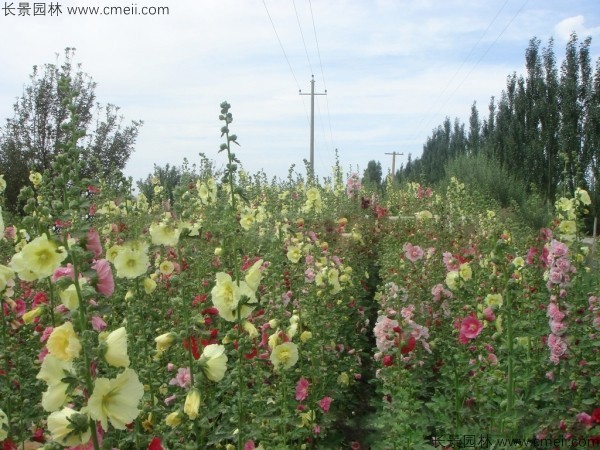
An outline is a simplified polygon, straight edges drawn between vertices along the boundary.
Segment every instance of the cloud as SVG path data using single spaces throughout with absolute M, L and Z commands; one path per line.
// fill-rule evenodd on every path
M 574 31 L 580 38 L 584 38 L 588 36 L 600 36 L 600 26 L 588 28 L 585 25 L 585 19 L 583 15 L 576 15 L 578 16 L 569 17 L 560 21 L 554 28 L 555 31 L 560 39 L 567 42 Z

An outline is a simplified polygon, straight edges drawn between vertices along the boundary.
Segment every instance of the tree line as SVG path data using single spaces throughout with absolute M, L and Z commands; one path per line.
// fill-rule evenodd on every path
M 600 176 L 600 57 L 593 71 L 590 54 L 591 36 L 580 42 L 576 33 L 572 33 L 566 47 L 565 57 L 559 68 L 554 51 L 554 42 L 551 38 L 545 47 L 540 48 L 541 42 L 537 37 L 531 39 L 525 53 L 526 75 L 517 75 L 515 71 L 507 77 L 507 83 L 499 98 L 491 97 L 486 116 L 482 119 L 474 102 L 467 126 L 456 118 L 453 122 L 448 118 L 432 132 L 423 146 L 423 152 L 419 158 L 411 159 L 396 172 L 396 179 L 434 184 L 444 178 L 446 165 L 456 157 L 483 155 L 497 162 L 507 172 L 520 178 L 528 191 L 534 191 L 550 202 L 560 195 L 574 191 L 577 186 L 587 189 L 594 197 L 594 210 L 598 212 L 600 204 L 600 188 L 597 181 Z

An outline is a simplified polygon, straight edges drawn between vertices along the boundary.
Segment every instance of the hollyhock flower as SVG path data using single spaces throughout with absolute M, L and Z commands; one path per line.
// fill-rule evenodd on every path
M 410 335 L 407 340 L 405 344 L 401 347 L 400 352 L 401 350 L 401 354 L 405 355 L 411 352 L 415 348 L 416 344 L 416 339 L 414 336 Z
M 149 231 L 153 244 L 158 245 L 170 246 L 173 247 L 177 245 L 181 231 L 181 230 L 169 224 L 165 223 L 154 223 L 150 226 Z
M 459 286 L 460 278 L 459 272 L 457 271 L 451 271 L 446 274 L 445 282 L 449 289 L 452 291 L 456 290 Z
M 174 272 L 175 267 L 173 263 L 173 262 L 166 260 L 167 261 L 162 261 L 159 266 L 159 271 L 164 275 L 169 275 Z
M 115 281 L 113 277 L 112 270 L 109 263 L 106 259 L 97 259 L 92 265 L 92 269 L 96 271 L 96 275 L 98 279 L 96 283 L 96 288 L 98 292 L 106 297 L 110 297 L 113 293 L 115 289 Z
M 325 413 L 329 412 L 330 407 L 331 403 L 333 400 L 331 397 L 325 396 L 318 402 L 319 406 L 322 410 Z
M 61 262 L 67 257 L 67 252 L 63 247 L 59 247 L 44 234 L 43 234 L 25 245 L 20 252 L 14 255 L 11 260 L 10 266 L 19 276 L 23 281 L 33 281 L 50 276 L 59 267 Z
M 105 338 L 106 349 L 104 356 L 105 361 L 110 365 L 114 367 L 129 367 L 130 361 L 127 352 L 127 332 L 125 327 L 121 327 L 113 331 Z
M 399 323 L 395 320 L 390 319 L 386 316 L 379 316 L 373 331 L 376 339 L 376 344 L 379 351 L 383 352 L 393 347 L 394 343 L 394 339 L 395 333 L 394 328 L 398 327 Z
M 164 448 L 162 445 L 161 439 L 158 437 L 154 437 L 151 441 L 147 449 L 148 450 L 164 450 Z
M 176 376 L 169 381 L 169 385 L 177 385 L 185 389 L 189 389 L 191 382 L 191 374 L 189 368 L 179 368 Z
M 472 277 L 472 270 L 469 264 L 468 263 L 464 263 L 459 266 L 459 270 L 458 271 L 461 279 L 465 281 L 469 281 Z
M 91 437 L 91 430 L 89 426 L 89 419 L 87 415 L 78 412 L 70 408 L 66 407 L 59 411 L 54 412 L 48 416 L 48 429 L 52 437 L 53 441 L 65 446 L 74 446 L 87 443 Z
M 0 441 L 1 441 L 5 440 L 8 436 L 7 430 L 8 428 L 8 418 L 5 412 L 1 409 L 0 410 Z
M 144 388 L 135 371 L 131 369 L 126 369 L 114 379 L 96 378 L 93 392 L 88 401 L 88 413 L 92 419 L 100 421 L 104 431 L 108 431 L 108 421 L 110 421 L 114 428 L 121 430 L 125 430 L 127 425 L 137 418 L 140 411 L 138 405 L 144 393 Z
M 489 322 L 493 322 L 496 318 L 492 308 L 488 306 L 483 311 L 484 319 Z
M 409 242 L 408 242 L 404 244 L 403 248 L 404 252 L 404 256 L 413 263 L 423 258 L 424 254 L 423 249 L 419 246 L 414 246 Z
M 60 291 L 59 295 L 61 300 L 62 304 L 71 311 L 76 311 L 79 307 L 79 298 L 77 288 L 73 282 L 64 290 Z M 84 278 L 79 279 L 79 284 L 80 288 L 86 283 L 86 279 Z
M 93 316 L 91 319 L 92 328 L 96 331 L 102 331 L 106 329 L 107 325 L 105 321 L 99 316 Z
M 92 228 L 87 232 L 86 237 L 86 250 L 93 253 L 95 258 L 99 258 L 103 251 L 101 243 L 99 234 L 96 230 Z
M 61 360 L 66 361 L 70 361 L 79 356 L 82 347 L 71 322 L 65 322 L 64 324 L 53 329 L 52 333 L 48 339 L 47 346 L 49 353 Z
M 500 308 L 503 304 L 503 299 L 501 294 L 489 294 L 485 297 L 484 301 L 487 306 L 493 308 L 491 309 L 496 309 Z
M 245 442 L 244 446 L 244 450 L 255 450 L 256 448 L 254 442 L 255 441 L 250 440 L 246 442 Z
M 460 326 L 459 338 L 459 342 L 465 344 L 471 340 L 477 337 L 481 332 L 483 328 L 483 324 L 477 319 L 474 313 L 470 313 L 472 314 L 463 319 Z
M 122 278 L 134 279 L 146 273 L 149 263 L 149 258 L 147 254 L 147 248 L 146 244 L 139 242 L 129 242 L 128 244 L 124 245 L 119 249 L 117 254 L 114 259 L 114 265 L 117 272 L 117 277 Z
M 182 419 L 181 415 L 179 411 L 174 411 L 166 416 L 165 421 L 166 424 L 172 428 L 174 428 L 181 424 L 182 420 Z
M 248 317 L 254 308 L 253 304 L 257 303 L 255 293 L 245 281 L 234 282 L 229 274 L 222 272 L 216 273 L 216 284 L 211 291 L 212 300 L 214 305 L 219 311 L 220 316 L 226 320 L 232 322 L 236 321 L 239 313 L 242 319 Z M 239 307 L 240 301 L 246 296 L 246 302 Z
M 199 409 L 201 401 L 201 398 L 199 390 L 193 387 L 187 394 L 183 409 L 184 413 L 188 416 L 190 420 L 194 420 L 198 417 L 199 413 Z
M 576 420 L 586 426 L 591 426 L 593 425 L 593 421 L 592 416 L 584 412 L 582 412 L 578 414 L 577 413 Z
M 560 357 L 566 353 L 568 347 L 566 341 L 559 336 L 554 334 L 549 334 L 547 344 L 550 349 L 551 354 L 550 359 L 554 364 L 558 364 Z
M 297 345 L 291 342 L 285 342 L 274 347 L 271 353 L 270 360 L 274 367 L 276 371 L 280 370 L 281 368 L 288 369 L 296 364 L 299 358 Z
M 263 260 L 259 259 L 247 270 L 245 275 L 244 280 L 250 288 L 254 291 L 258 289 L 260 282 L 262 278 L 262 273 L 261 268 L 263 264 Z
M 448 272 L 454 271 L 458 271 L 460 265 L 458 260 L 449 252 L 444 252 L 442 255 L 444 263 Z
M 290 246 L 288 247 L 287 256 L 288 260 L 293 263 L 298 263 L 302 256 L 302 252 L 300 247 L 298 246 Z
M 383 358 L 382 362 L 385 367 L 389 367 L 393 365 L 394 361 L 394 359 L 393 355 L 385 355 Z
M 65 266 L 61 266 L 57 268 L 56 269 L 53 273 L 50 279 L 54 282 L 63 277 L 68 277 L 72 279 L 73 281 L 74 277 L 74 271 L 73 267 L 71 263 L 69 263 Z
M 600 424 L 600 408 L 595 408 L 593 412 L 592 413 L 591 417 L 595 424 Z
M 49 384 L 47 390 L 42 395 L 42 399 L 41 404 L 44 410 L 48 412 L 53 412 L 58 410 L 66 404 L 69 399 L 68 390 L 70 385 L 61 381 L 58 381 L 51 384 Z M 63 372 L 62 377 L 66 376 Z
M 303 377 L 301 377 L 297 383 L 296 386 L 296 390 L 295 397 L 297 401 L 303 401 L 308 397 L 309 381 Z
M 153 278 L 147 277 L 143 280 L 142 284 L 144 288 L 144 290 L 146 294 L 150 294 L 156 289 L 157 285 L 156 281 Z
M 227 367 L 226 363 L 228 359 L 225 353 L 225 348 L 223 345 L 215 344 L 210 344 L 204 348 L 202 355 L 200 358 L 200 366 L 205 376 L 210 380 L 216 382 L 221 381 L 226 371 Z
M 155 338 L 157 349 L 157 354 L 159 355 L 172 346 L 177 336 L 173 332 L 169 332 L 161 335 Z
M 568 255 L 569 251 L 568 246 L 562 242 L 561 242 L 557 240 L 552 240 L 550 244 L 550 253 L 556 258 L 562 257 Z
M 564 319 L 565 315 L 565 313 L 561 312 L 558 306 L 555 302 L 551 302 L 548 306 L 547 311 L 547 316 L 553 321 L 560 322 Z

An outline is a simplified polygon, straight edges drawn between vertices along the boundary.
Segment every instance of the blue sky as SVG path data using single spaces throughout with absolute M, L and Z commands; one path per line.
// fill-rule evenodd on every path
M 474 100 L 484 117 L 491 96 L 499 97 L 509 73 L 524 73 L 524 52 L 532 36 L 540 38 L 543 46 L 554 36 L 557 61 L 562 61 L 566 41 L 573 30 L 581 40 L 591 35 L 593 63 L 600 57 L 600 5 L 598 0 L 260 0 L 100 0 L 58 1 L 63 14 L 53 16 L 23 17 L 7 16 L 0 8 L 0 39 L 4 45 L 1 54 L 0 119 L 11 117 L 14 100 L 20 95 L 34 65 L 52 63 L 65 47 L 76 47 L 76 59 L 98 84 L 97 101 L 118 105 L 126 120 L 140 119 L 145 122 L 125 173 L 137 180 L 152 171 L 153 164 L 181 164 L 185 157 L 193 164 L 201 151 L 222 167 L 223 155 L 217 153 L 220 143 L 219 103 L 225 99 L 232 104 L 233 130 L 242 146 L 237 153 L 248 172 L 263 170 L 270 176 L 285 177 L 291 164 L 303 172 L 303 159 L 309 159 L 309 96 L 298 96 L 298 90 L 309 93 L 311 74 L 315 76 L 317 93 L 327 89 L 328 95 L 315 98 L 315 171 L 322 176 L 330 174 L 336 147 L 345 172 L 363 170 L 370 159 L 381 160 L 385 172 L 391 168 L 391 158 L 386 152 L 403 152 L 396 160 L 397 168 L 411 154 L 419 157 L 424 141 L 446 116 L 467 122 Z M 169 15 L 68 15 L 67 6 L 133 7 L 144 7 L 169 6 Z

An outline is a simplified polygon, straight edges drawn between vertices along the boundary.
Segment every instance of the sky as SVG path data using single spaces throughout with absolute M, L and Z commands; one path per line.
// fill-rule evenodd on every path
M 396 157 L 396 168 L 420 155 L 428 136 L 447 117 L 467 123 L 474 101 L 483 119 L 492 96 L 499 98 L 510 73 L 525 74 L 525 51 L 531 38 L 538 37 L 545 48 L 552 36 L 558 64 L 563 60 L 566 42 L 574 30 L 581 41 L 592 36 L 591 55 L 594 66 L 600 55 L 600 0 L 136 0 L 55 0 L 44 2 L 0 1 L 0 123 L 13 116 L 13 105 L 27 83 L 33 66 L 61 62 L 65 47 L 76 47 L 75 62 L 96 81 L 97 102 L 118 105 L 125 121 L 144 120 L 136 145 L 124 173 L 137 181 L 152 172 L 154 165 L 181 165 L 185 158 L 192 164 L 200 162 L 199 152 L 214 160 L 217 168 L 225 166 L 225 155 L 217 152 L 222 141 L 220 135 L 219 104 L 226 99 L 232 106 L 232 129 L 241 145 L 235 152 L 249 173 L 264 171 L 268 177 L 286 178 L 290 165 L 303 174 L 310 147 L 310 95 L 311 79 L 314 74 L 315 92 L 328 94 L 315 96 L 315 173 L 321 177 L 330 176 L 337 152 L 344 173 L 363 172 L 370 160 L 380 161 L 385 174 L 392 168 L 392 152 L 403 153 Z M 76 7 L 99 7 L 99 14 L 76 12 Z M 31 6 L 28 15 L 19 16 L 19 3 Z M 50 15 L 51 5 L 61 7 Z M 34 16 L 33 5 L 38 4 L 38 15 Z

